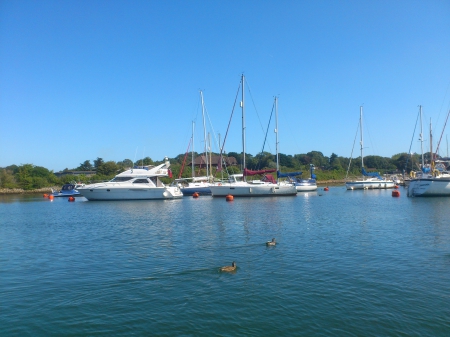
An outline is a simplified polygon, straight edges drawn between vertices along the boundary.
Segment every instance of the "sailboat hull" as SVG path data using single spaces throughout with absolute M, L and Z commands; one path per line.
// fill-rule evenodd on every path
M 441 197 L 442 196 L 450 196 L 450 178 L 425 178 L 421 179 L 412 179 L 409 184 L 408 189 L 408 197 L 418 197 L 420 196 L 425 197 L 429 196 L 430 197 L 437 196 Z
M 360 181 L 356 181 L 346 182 L 346 189 L 349 190 L 357 190 L 376 189 L 388 189 L 396 187 L 393 181 L 368 180 L 362 180 Z
M 226 184 L 210 186 L 211 192 L 213 197 L 223 197 L 228 195 L 232 195 L 235 197 L 242 197 L 277 196 L 293 196 L 297 194 L 296 186 L 284 186 L 276 184 L 249 184 L 251 183 L 236 184 L 224 183 Z

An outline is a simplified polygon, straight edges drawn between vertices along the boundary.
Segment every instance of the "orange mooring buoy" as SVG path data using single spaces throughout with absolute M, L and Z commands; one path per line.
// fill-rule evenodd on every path
M 198 198 L 199 197 L 199 193 L 198 192 L 194 192 L 193 194 L 193 198 Z
M 48 194 L 43 194 L 44 199 L 45 198 L 48 198 Z
M 396 185 L 395 184 L 394 189 L 398 189 L 399 187 L 400 186 Z
M 76 199 L 72 196 L 71 195 L 68 199 L 69 202 L 74 202 L 75 200 Z
M 227 195 L 226 197 L 226 201 L 233 201 L 234 199 L 235 198 L 231 195 Z
M 53 195 L 49 195 L 48 198 L 49 200 L 53 200 L 54 198 L 54 196 Z
M 324 191 L 329 191 L 329 189 L 330 188 L 326 187 L 325 186 Z
M 392 193 L 392 197 L 400 197 L 400 192 L 397 190 L 393 190 Z

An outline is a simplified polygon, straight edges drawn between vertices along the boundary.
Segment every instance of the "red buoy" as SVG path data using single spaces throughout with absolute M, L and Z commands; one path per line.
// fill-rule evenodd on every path
M 393 190 L 392 193 L 392 197 L 400 197 L 400 192 L 397 190 Z
M 324 191 L 329 191 L 329 189 L 330 188 L 326 187 L 325 186 Z
M 43 194 L 44 199 L 45 198 L 48 198 L 48 194 Z
M 50 194 L 48 197 L 49 200 L 53 200 L 54 198 L 54 196 Z
M 226 196 L 226 201 L 233 201 L 234 199 L 234 197 L 233 196 L 229 194 L 229 195 Z
M 400 187 L 397 185 L 395 185 L 394 188 L 397 189 Z
M 194 192 L 193 194 L 193 198 L 198 198 L 199 197 L 199 193 L 198 192 Z
M 71 195 L 68 199 L 69 202 L 74 202 L 75 200 L 76 199 L 72 196 Z

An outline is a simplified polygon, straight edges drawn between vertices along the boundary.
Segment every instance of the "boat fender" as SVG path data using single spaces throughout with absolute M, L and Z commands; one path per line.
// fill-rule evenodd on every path
M 415 178 L 416 174 L 414 171 L 411 171 L 410 173 L 410 177 L 413 178 Z

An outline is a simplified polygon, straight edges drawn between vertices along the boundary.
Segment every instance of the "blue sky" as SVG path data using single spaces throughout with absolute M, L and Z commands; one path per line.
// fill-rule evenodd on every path
M 296 154 L 319 150 L 325 155 L 350 156 L 358 123 L 360 105 L 364 106 L 365 154 L 387 156 L 409 151 L 419 104 L 423 106 L 425 134 L 432 120 L 435 140 L 439 139 L 450 105 L 450 2 L 446 0 L 416 1 L 150 1 L 40 1 L 0 0 L 0 167 L 30 163 L 56 171 L 76 167 L 86 160 L 135 160 L 147 156 L 157 161 L 186 152 L 195 119 L 195 151 L 204 148 L 199 90 L 203 90 L 206 110 L 209 117 L 208 132 L 224 138 L 241 74 L 245 75 L 252 94 L 246 93 L 247 152 L 256 155 L 261 149 L 274 98 L 279 96 L 279 148 L 281 153 Z M 241 111 L 236 109 L 225 147 L 227 151 L 241 152 Z M 275 152 L 274 120 L 272 119 L 266 150 Z M 420 152 L 417 132 L 411 151 Z M 446 128 L 440 153 L 446 155 Z

